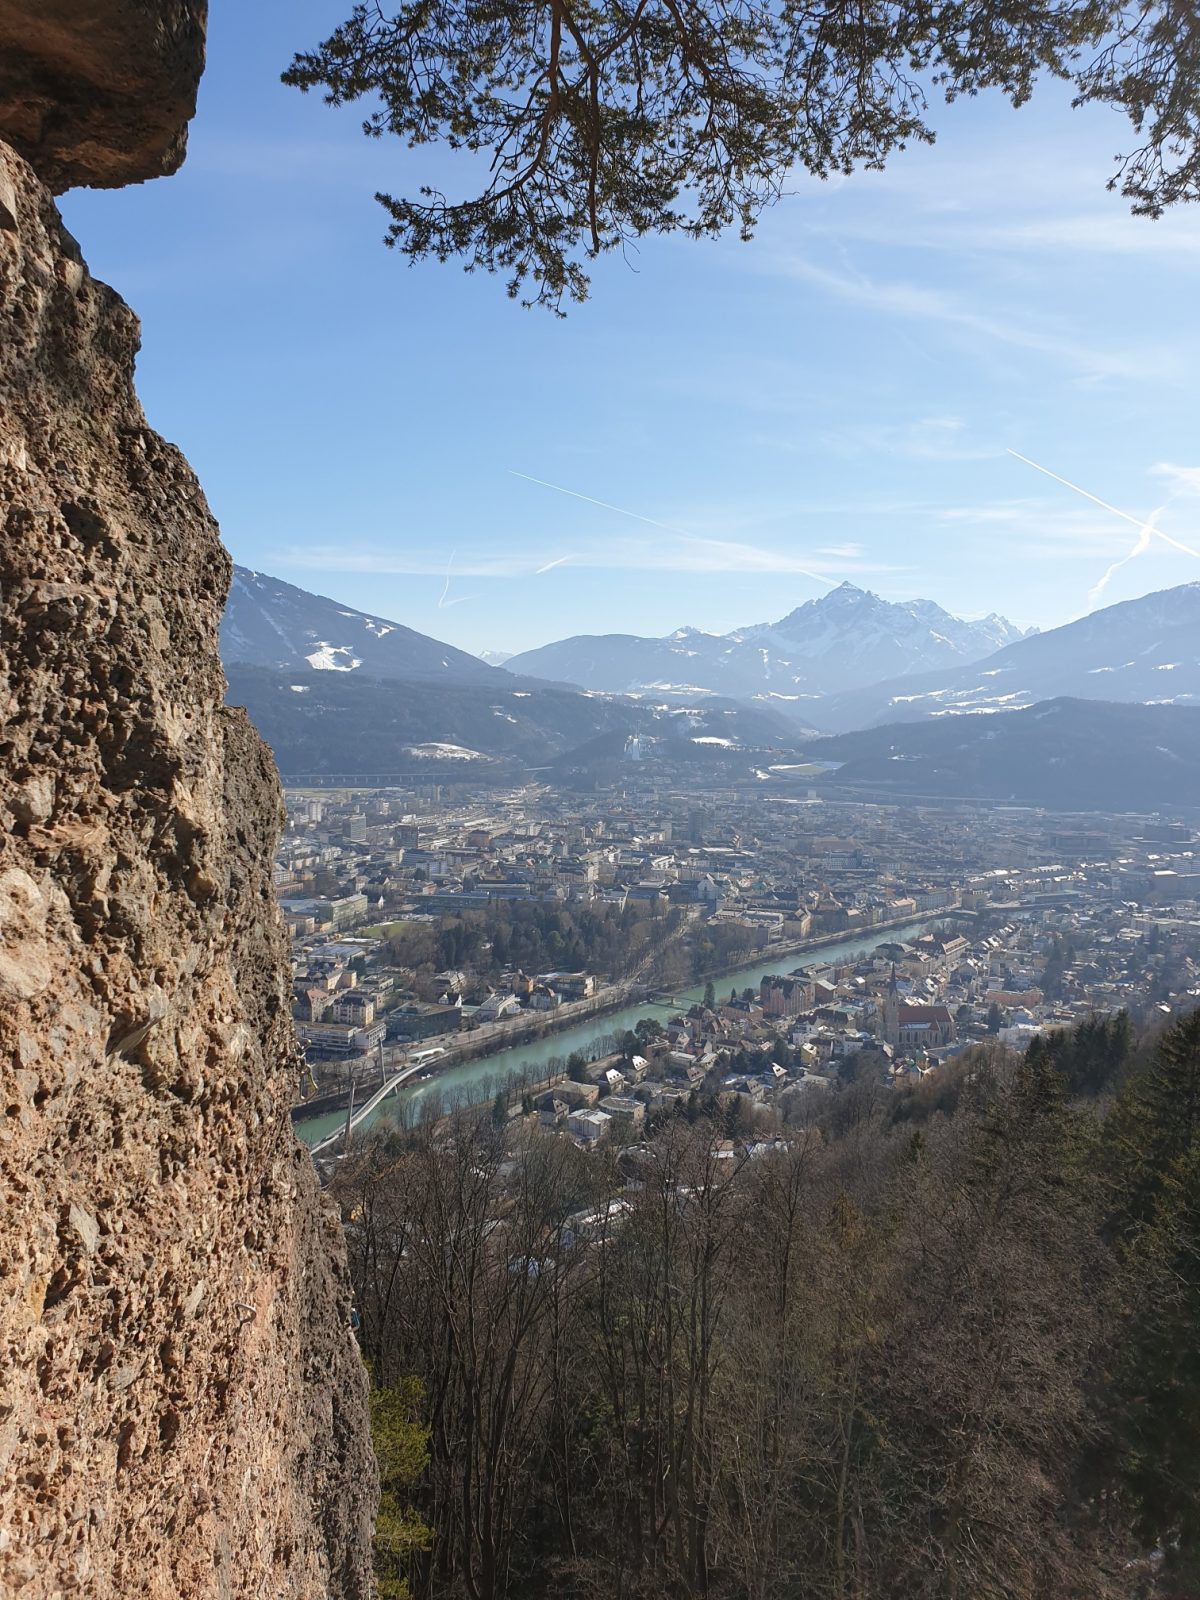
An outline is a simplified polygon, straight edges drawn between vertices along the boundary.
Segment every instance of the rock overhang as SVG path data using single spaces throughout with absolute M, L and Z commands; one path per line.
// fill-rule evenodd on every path
M 198 85 L 204 64 L 207 0 L 96 0 L 85 5 L 76 0 L 0 0 L 0 137 L 22 155 L 55 194 L 72 187 L 118 187 L 174 173 L 184 160 L 188 123 L 195 111 Z

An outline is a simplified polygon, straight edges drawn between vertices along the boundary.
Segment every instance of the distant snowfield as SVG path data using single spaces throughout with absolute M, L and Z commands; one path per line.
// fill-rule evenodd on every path
M 433 742 L 420 745 L 406 747 L 406 753 L 418 759 L 442 760 L 486 761 L 491 758 L 480 752 L 451 743 Z
M 936 710 L 931 713 L 931 718 L 945 718 L 994 715 L 1018 709 L 1027 709 L 1027 706 L 1015 707 L 997 704 L 971 704 L 954 706 Z
M 304 657 L 314 670 L 351 671 L 363 665 L 361 659 L 354 656 L 350 647 L 334 645 L 325 641 L 318 641 L 317 648 Z

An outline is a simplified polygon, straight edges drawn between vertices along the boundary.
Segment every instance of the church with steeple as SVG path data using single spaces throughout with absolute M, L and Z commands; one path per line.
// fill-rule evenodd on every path
M 897 982 L 896 969 L 894 964 L 882 1007 L 881 1030 L 883 1041 L 897 1049 L 938 1048 L 953 1042 L 957 1036 L 954 1019 L 946 1006 L 906 1004 L 902 1001 Z

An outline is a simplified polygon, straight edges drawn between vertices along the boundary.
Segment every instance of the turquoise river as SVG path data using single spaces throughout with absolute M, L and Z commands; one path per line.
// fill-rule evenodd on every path
M 525 1078 L 555 1058 L 564 1059 L 577 1050 L 587 1051 L 606 1036 L 632 1029 L 640 1017 L 665 1015 L 665 1007 L 644 1001 L 585 1021 L 527 1044 L 511 1046 L 487 1056 L 456 1065 L 401 1090 L 383 1103 L 368 1121 L 399 1116 L 408 1121 L 429 1098 L 438 1097 L 443 1108 L 488 1100 L 510 1077 Z M 731 971 L 711 980 L 720 994 L 725 985 L 756 988 L 763 976 L 805 965 L 840 963 L 868 953 L 883 942 L 904 942 L 942 919 L 925 919 L 895 928 L 868 930 L 843 940 L 776 956 L 769 962 Z M 337 1129 L 345 1120 L 344 1111 L 296 1120 L 295 1132 L 310 1145 Z M 704 983 L 678 993 L 676 1011 L 704 998 Z

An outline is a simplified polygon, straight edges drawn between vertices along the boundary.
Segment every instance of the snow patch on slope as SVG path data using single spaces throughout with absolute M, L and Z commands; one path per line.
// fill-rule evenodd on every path
M 362 665 L 361 658 L 355 657 L 349 647 L 333 645 L 325 641 L 318 641 L 318 649 L 306 654 L 305 658 L 314 670 L 351 671 Z

